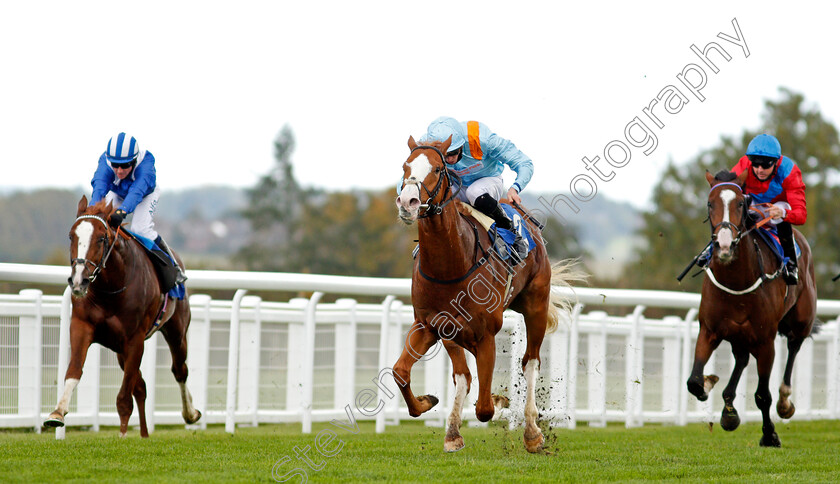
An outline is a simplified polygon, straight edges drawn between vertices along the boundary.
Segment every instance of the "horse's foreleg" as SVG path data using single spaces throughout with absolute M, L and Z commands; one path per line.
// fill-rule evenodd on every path
M 737 411 L 734 406 L 734 401 L 738 384 L 743 372 L 749 361 L 749 352 L 738 349 L 737 352 L 733 345 L 732 351 L 735 358 L 735 364 L 728 383 L 723 392 L 724 408 L 722 412 L 720 424 L 723 429 L 727 431 L 735 430 L 740 425 L 740 419 Z
M 703 369 L 708 361 L 712 353 L 720 343 L 720 339 L 706 329 L 704 324 L 701 321 L 700 329 L 696 343 L 694 363 L 691 374 L 687 383 L 688 391 L 695 396 L 698 400 L 703 401 L 708 400 L 708 393 L 719 379 L 716 375 L 703 376 Z
M 792 392 L 791 380 L 794 361 L 804 341 L 804 337 L 794 336 L 792 335 L 788 337 L 788 355 L 782 383 L 779 389 L 779 399 L 776 406 L 777 414 L 784 419 L 789 419 L 795 414 L 795 407 L 789 398 Z
M 144 349 L 144 342 L 141 335 L 126 343 L 124 353 L 120 359 L 121 366 L 123 367 L 124 373 L 123 381 L 116 399 L 116 404 L 120 420 L 120 436 L 125 437 L 127 432 L 129 419 L 133 409 L 132 397 L 141 374 L 139 369 Z M 141 428 L 141 435 L 148 434 L 145 424 L 145 414 L 140 414 Z
M 65 382 L 64 389 L 58 400 L 55 410 L 52 412 L 44 423 L 45 426 L 52 427 L 64 427 L 64 416 L 68 413 L 70 401 L 75 388 L 79 382 L 82 372 L 88 350 L 93 341 L 93 328 L 90 324 L 76 320 L 72 320 L 70 328 L 71 356 L 65 376 Z
M 413 417 L 417 417 L 432 408 L 438 403 L 438 399 L 431 395 L 424 395 L 416 398 L 410 388 L 410 375 L 412 366 L 436 343 L 436 338 L 422 322 L 415 321 L 408 333 L 403 351 L 393 368 L 394 374 L 398 379 L 399 387 L 408 408 L 409 414 Z
M 491 395 L 492 380 L 495 363 L 496 350 L 495 345 L 495 337 L 487 333 L 479 343 L 476 349 L 475 356 L 476 360 L 478 381 L 479 382 L 478 397 L 476 404 L 476 416 L 479 421 L 484 422 L 491 420 L 494 414 L 495 410 Z
M 186 328 L 183 322 L 186 317 L 187 320 L 190 316 L 175 315 L 179 318 L 170 321 L 161 330 L 169 347 L 172 358 L 172 365 L 171 370 L 175 379 L 179 386 L 182 402 L 182 417 L 187 424 L 192 424 L 198 421 L 201 417 L 201 412 L 194 407 L 191 394 L 188 389 L 186 383 L 188 376 L 188 368 L 186 364 L 187 352 L 187 343 Z
M 452 410 L 448 420 L 447 430 L 445 438 L 444 450 L 448 452 L 454 452 L 464 448 L 464 442 L 460 432 L 460 428 L 462 421 L 461 417 L 464 401 L 471 385 L 471 377 L 463 349 L 455 343 L 449 340 L 442 340 L 450 358 L 453 366 L 453 381 L 455 385 L 455 397 Z
M 762 414 L 763 425 L 762 426 L 762 437 L 760 441 L 760 446 L 765 446 L 780 447 L 781 445 L 779 438 L 775 431 L 775 427 L 770 417 L 770 407 L 772 403 L 772 397 L 769 388 L 769 381 L 775 355 L 775 350 L 773 340 L 768 341 L 755 354 L 757 363 L 758 383 L 755 395 L 755 401 Z

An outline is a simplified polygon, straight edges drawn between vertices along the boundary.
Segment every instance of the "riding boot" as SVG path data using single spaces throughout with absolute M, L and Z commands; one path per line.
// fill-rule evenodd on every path
M 155 241 L 156 244 L 169 255 L 178 271 L 178 275 L 176 279 L 176 284 L 183 284 L 187 279 L 181 267 L 178 263 L 172 251 L 168 246 L 160 235 L 159 235 Z
M 475 199 L 474 207 L 479 211 L 492 218 L 496 222 L 496 227 L 508 230 L 515 234 L 514 247 L 517 255 L 520 261 L 527 257 L 529 247 L 528 243 L 519 232 L 514 229 L 512 221 L 505 213 L 498 201 L 494 199 L 488 194 L 484 194 Z
M 798 285 L 798 270 L 792 228 L 791 224 L 787 222 L 780 222 L 777 226 L 778 235 L 783 249 L 784 255 L 788 259 L 782 271 L 782 277 L 788 285 Z

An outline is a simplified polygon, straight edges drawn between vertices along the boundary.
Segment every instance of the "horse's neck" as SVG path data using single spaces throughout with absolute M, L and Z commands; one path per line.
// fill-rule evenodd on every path
M 473 259 L 475 243 L 473 230 L 458 212 L 457 206 L 453 203 L 443 209 L 441 214 L 421 219 L 418 229 L 419 249 L 419 258 L 424 267 L 423 272 L 438 278 L 447 279 L 459 277 L 471 268 L 474 263 Z
M 93 287 L 94 291 L 98 290 L 106 294 L 109 292 L 116 291 L 126 286 L 128 282 L 128 273 L 131 258 L 136 256 L 136 254 L 130 254 L 131 249 L 130 244 L 126 241 L 122 240 L 114 248 L 111 253 Z
M 762 272 L 759 260 L 765 254 L 756 252 L 754 238 L 758 236 L 755 234 L 749 234 L 739 242 L 736 257 L 728 264 L 723 264 L 713 258 L 711 267 L 716 277 L 721 283 L 725 283 L 731 287 L 746 287 L 752 285 L 760 276 Z M 763 264 L 763 273 L 772 272 L 771 267 L 772 262 L 764 259 L 761 264 Z

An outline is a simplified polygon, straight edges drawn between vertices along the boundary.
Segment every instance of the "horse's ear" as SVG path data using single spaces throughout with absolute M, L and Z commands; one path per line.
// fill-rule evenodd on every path
M 77 217 L 82 215 L 88 207 L 88 203 L 87 199 L 85 195 L 83 195 L 78 204 L 77 211 Z
M 417 144 L 413 137 L 414 136 L 410 136 L 408 140 L 408 146 L 411 150 L 415 149 L 418 145 Z
M 748 175 L 749 174 L 747 169 L 746 169 L 737 177 L 737 181 L 739 185 L 743 188 L 745 185 L 746 180 Z
M 452 136 L 450 135 L 441 145 L 440 149 L 444 154 L 447 153 L 452 141 Z
M 711 187 L 715 185 L 715 179 L 713 175 L 707 170 L 706 169 L 705 175 L 707 180 Z

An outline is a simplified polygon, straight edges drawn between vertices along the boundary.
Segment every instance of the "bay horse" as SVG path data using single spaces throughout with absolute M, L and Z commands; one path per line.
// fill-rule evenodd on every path
M 475 355 L 479 388 L 475 410 L 478 420 L 488 422 L 495 413 L 491 390 L 496 354 L 495 336 L 502 328 L 504 310 L 509 307 L 523 315 L 527 332 L 527 343 L 522 365 L 527 384 L 524 443 L 528 452 L 538 452 L 545 440 L 538 425 L 535 389 L 540 363 L 539 351 L 545 334 L 557 326 L 560 309 L 568 311 L 571 303 L 551 292 L 551 284 L 567 285 L 584 277 L 575 267 L 575 261 L 563 261 L 552 268 L 538 228 L 522 213 L 522 224 L 527 222 L 537 246 L 524 260 L 508 269 L 505 262 L 493 256 L 489 236 L 455 197 L 454 175 L 446 167 L 444 156 L 451 142 L 451 138 L 443 142 L 434 141 L 419 146 L 411 136 L 407 142 L 411 152 L 404 164 L 403 188 L 396 201 L 400 219 L 408 225 L 418 221 L 419 251 L 414 263 L 411 296 L 415 319 L 407 334 L 405 346 L 393 370 L 410 415 L 416 417 L 434 407 L 439 401 L 433 395 L 413 396 L 410 385 L 411 368 L 438 340 L 442 340 L 452 362 L 455 400 L 448 422 L 443 450 L 453 452 L 465 447 L 460 431 L 462 407 L 472 381 L 463 349 Z
M 747 173 L 746 169 L 739 177 L 725 170 L 714 176 L 706 171 L 706 177 L 711 189 L 708 196 L 708 219 L 712 229 L 713 253 L 702 288 L 699 316 L 700 329 L 696 344 L 694 364 L 687 385 L 689 391 L 701 401 L 708 399 L 708 392 L 718 380 L 715 375 L 703 376 L 703 369 L 711 354 L 723 340 L 730 342 L 735 361 L 730 379 L 722 394 L 724 402 L 720 423 L 724 430 L 731 431 L 738 427 L 740 419 L 733 403 L 738 382 L 751 354 L 756 358 L 758 378 L 755 401 L 762 414 L 763 425 L 760 445 L 777 447 L 781 444 L 770 416 L 771 396 L 769 382 L 775 356 L 774 342 L 777 332 L 787 337 L 788 355 L 776 409 L 780 418 L 789 419 L 796 410 L 790 399 L 792 370 L 795 358 L 803 342 L 815 328 L 817 294 L 814 275 L 814 263 L 808 242 L 800 232 L 794 229 L 794 237 L 802 251 L 798 266 L 805 269 L 798 285 L 788 286 L 780 276 L 781 265 L 751 224 L 749 197 L 743 192 Z
M 115 208 L 103 201 L 89 207 L 85 195 L 78 203 L 77 217 L 70 230 L 71 275 L 68 281 L 72 291 L 72 312 L 70 326 L 71 355 L 65 378 L 65 386 L 56 408 L 43 424 L 49 427 L 63 427 L 72 394 L 81 377 L 89 346 L 95 342 L 117 353 L 118 363 L 125 373 L 116 401 L 120 422 L 120 437 L 126 436 L 129 418 L 133 410 L 132 395 L 136 401 L 139 416 L 141 437 L 148 437 L 145 413 L 146 385 L 140 371 L 145 339 L 153 333 L 153 326 L 160 317 L 160 330 L 169 346 L 173 361 L 171 369 L 180 387 L 182 400 L 182 415 L 186 423 L 191 424 L 199 420 L 201 413 L 193 407 L 191 395 L 186 385 L 188 370 L 186 363 L 187 351 L 187 332 L 191 317 L 188 299 L 178 300 L 168 296 L 162 291 L 154 268 L 145 250 L 136 239 L 126 237 L 119 227 L 112 229 L 107 221 Z

